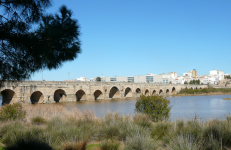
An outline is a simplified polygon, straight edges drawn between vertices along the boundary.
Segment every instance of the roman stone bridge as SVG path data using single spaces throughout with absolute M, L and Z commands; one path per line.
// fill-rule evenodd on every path
M 2 97 L 2 104 L 6 104 L 19 102 L 30 103 L 41 103 L 64 102 L 89 101 L 102 100 L 106 100 L 126 98 L 138 98 L 141 94 L 148 95 L 161 95 L 166 96 L 178 93 L 182 89 L 189 88 L 193 89 L 206 88 L 206 85 L 192 85 L 170 84 L 165 84 L 143 83 L 139 83 L 117 82 L 84 82 L 62 81 L 23 81 L 21 82 L 16 82 L 12 83 L 8 82 L 5 82 L 3 87 L 0 90 Z

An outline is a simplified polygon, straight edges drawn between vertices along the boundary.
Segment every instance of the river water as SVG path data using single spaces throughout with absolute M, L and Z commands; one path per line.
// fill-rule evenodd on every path
M 204 120 L 215 118 L 220 119 L 224 119 L 227 115 L 231 115 L 231 100 L 221 100 L 224 98 L 231 98 L 231 95 L 213 95 L 209 96 L 195 96 L 173 97 L 167 97 L 170 101 L 172 106 L 170 120 L 171 121 L 178 119 L 188 119 L 193 118 L 196 116 L 201 119 Z M 122 115 L 126 115 L 131 114 L 129 115 L 134 115 L 134 111 L 136 100 L 134 99 L 122 99 L 120 100 L 106 100 L 89 102 L 85 101 L 73 103 L 61 103 L 61 106 L 62 105 L 68 109 L 76 108 L 81 111 L 87 111 L 85 110 L 93 111 L 96 115 L 98 117 L 103 117 L 106 113 L 113 112 L 117 112 L 121 114 Z M 0 99 L 0 105 L 1 103 L 1 97 Z M 54 104 L 48 104 L 51 105 L 56 105 Z

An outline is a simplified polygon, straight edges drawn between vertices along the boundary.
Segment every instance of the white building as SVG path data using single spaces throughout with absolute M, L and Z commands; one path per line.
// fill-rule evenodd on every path
M 79 77 L 81 78 L 77 78 L 76 81 L 82 81 L 80 82 L 87 81 L 88 81 L 88 79 L 84 77 Z
M 214 69 L 211 71 L 210 70 L 210 75 L 217 75 L 218 73 L 218 71 Z
M 217 84 L 222 80 L 223 80 L 225 75 L 231 75 L 229 74 L 224 74 L 224 72 L 215 70 L 210 71 L 210 75 L 206 75 L 202 76 L 198 75 L 197 71 L 195 70 L 194 69 L 194 74 L 193 76 L 193 71 L 189 71 L 188 73 L 183 73 L 183 76 L 177 76 L 177 73 L 175 72 L 169 72 L 169 74 L 164 74 L 166 73 L 158 74 L 160 75 L 150 73 L 146 75 L 132 76 L 106 77 L 101 77 L 101 81 L 104 82 L 126 82 L 143 83 L 147 83 L 166 84 L 170 84 L 168 83 L 177 84 L 184 84 L 185 82 L 190 83 L 190 81 L 195 80 L 200 80 L 200 83 L 207 84 Z M 90 81 L 95 81 L 96 78 L 91 78 Z
M 183 73 L 183 76 L 188 78 L 189 76 L 191 79 L 192 75 L 192 72 L 190 71 L 187 73 Z
M 177 76 L 177 72 L 169 72 L 169 77 L 172 78 L 176 78 Z
M 224 72 L 223 71 L 212 69 L 214 70 L 210 71 L 209 79 L 209 83 L 212 84 L 218 84 L 219 82 L 220 81 L 224 79 Z
M 101 81 L 104 82 L 126 82 L 143 83 L 152 83 L 165 84 L 169 84 L 170 80 L 173 84 L 175 80 L 175 76 L 178 74 L 176 72 L 172 72 L 169 76 L 169 74 L 163 74 L 165 73 L 158 75 L 150 73 L 146 75 L 134 76 L 127 76 L 105 77 L 107 76 L 101 77 Z M 90 81 L 95 81 L 96 78 L 91 78 Z

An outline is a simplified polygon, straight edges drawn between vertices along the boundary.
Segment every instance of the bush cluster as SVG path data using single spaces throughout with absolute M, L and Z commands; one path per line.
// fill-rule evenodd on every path
M 141 95 L 139 99 L 137 101 L 135 107 L 135 112 L 138 113 L 143 113 L 148 115 L 154 122 L 163 121 L 168 119 L 170 114 L 171 106 L 169 106 L 170 102 L 171 101 L 166 98 L 165 98 L 162 96 L 155 95 L 153 96 L 149 96 Z
M 27 111 L 23 110 L 22 104 L 18 103 L 13 103 L 15 104 L 10 104 L 2 106 L 0 110 L 0 121 L 16 120 L 18 119 L 21 120 L 19 119 L 24 119 L 26 115 L 26 112 Z

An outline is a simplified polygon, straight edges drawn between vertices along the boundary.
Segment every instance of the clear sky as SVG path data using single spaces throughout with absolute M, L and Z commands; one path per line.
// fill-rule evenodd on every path
M 74 79 L 83 76 L 88 78 L 100 76 L 125 76 L 144 75 L 148 73 L 159 74 L 161 73 L 176 72 L 180 75 L 193 69 L 197 69 L 199 75 L 209 74 L 209 71 L 213 69 L 221 70 L 227 73 L 231 73 L 231 0 L 131 0 L 53 0 L 53 6 L 47 10 L 48 14 L 57 12 L 60 6 L 64 4 L 73 11 L 73 17 L 79 21 L 81 28 L 82 53 L 73 61 L 64 63 L 62 67 L 56 70 L 43 70 L 43 79 L 48 80 L 62 81 L 68 79 L 68 72 L 70 72 L 70 79 Z M 32 76 L 32 80 L 42 80 L 42 71 L 36 73 Z

